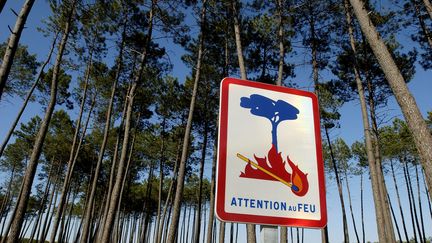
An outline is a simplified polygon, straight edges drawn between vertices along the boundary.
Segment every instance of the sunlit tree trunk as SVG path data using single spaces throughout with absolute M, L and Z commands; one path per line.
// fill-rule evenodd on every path
M 143 51 L 141 54 L 140 65 L 139 70 L 128 94 L 127 105 L 127 110 L 126 115 L 122 149 L 118 165 L 115 182 L 110 196 L 111 197 L 106 200 L 110 201 L 108 210 L 102 233 L 101 242 L 110 242 L 113 224 L 115 220 L 117 205 L 118 205 L 121 188 L 122 181 L 123 179 L 129 142 L 129 137 L 132 119 L 132 115 L 135 95 L 136 95 L 136 91 L 139 87 L 146 64 L 147 60 L 147 57 L 151 40 L 153 28 L 153 24 L 154 10 L 156 4 L 156 0 L 152 0 L 151 7 L 149 14 L 148 23 L 149 24 L 146 39 L 144 45 Z
M 200 74 L 202 62 L 202 58 L 204 46 L 204 36 L 206 24 L 205 22 L 206 18 L 206 6 L 207 0 L 203 0 L 201 12 L 200 17 L 200 31 L 197 62 L 194 83 L 190 105 L 188 118 L 183 141 L 182 155 L 180 161 L 179 168 L 176 191 L 173 208 L 173 213 L 168 235 L 167 240 L 168 243 L 173 243 L 176 237 L 178 229 L 178 224 L 180 212 L 181 207 L 185 173 L 186 166 L 186 162 L 188 155 L 188 151 L 191 128 L 192 124 L 192 120 L 194 111 L 198 85 L 200 78 Z
M 46 60 L 41 67 L 37 77 L 35 81 L 29 91 L 28 91 L 23 104 L 7 134 L 0 148 L 0 157 L 1 157 L 19 121 L 29 101 L 32 96 L 34 91 L 39 83 L 44 72 L 44 70 L 46 66 L 50 61 L 52 54 L 54 50 L 57 37 L 59 33 L 60 32 L 57 32 L 51 46 L 48 56 Z
M 425 37 L 430 48 L 432 48 L 432 36 L 426 24 L 420 9 L 419 2 L 418 4 L 417 0 L 411 0 L 411 1 L 414 6 L 415 14 L 419 21 L 420 26 L 424 34 L 424 38 Z M 423 0 L 425 3 L 429 1 L 427 0 Z M 430 14 L 432 14 L 431 12 Z M 430 5 L 430 2 L 429 3 Z
M 410 185 L 409 186 L 408 170 L 407 162 L 403 160 L 401 160 L 401 163 L 403 163 L 403 169 L 405 181 L 406 188 L 407 190 L 407 194 L 409 202 L 409 206 L 411 218 L 411 223 L 415 242 L 419 242 L 417 240 L 417 232 L 416 234 L 414 211 L 413 207 L 415 207 L 414 203 L 412 201 Z
M 109 132 L 111 125 L 111 118 L 114 101 L 117 85 L 120 75 L 122 67 L 123 51 L 125 44 L 125 24 L 123 27 L 122 41 L 121 41 L 117 67 L 115 77 L 112 86 L 111 94 L 106 116 L 103 139 L 99 153 L 95 171 L 93 177 L 91 190 L 88 199 L 88 203 L 85 209 L 85 212 L 83 220 L 83 229 L 80 243 L 88 242 L 90 228 L 92 221 L 91 209 L 93 208 L 94 202 L 94 198 L 96 190 L 97 182 L 99 177 L 100 169 L 105 152 L 106 147 L 108 140 Z
M 386 242 L 386 233 L 384 225 L 384 216 L 382 210 L 382 201 L 380 195 L 379 186 L 379 182 L 377 177 L 376 164 L 370 127 L 364 90 L 358 69 L 357 58 L 355 58 L 354 68 L 353 69 L 355 76 L 356 83 L 360 101 L 363 124 L 364 129 L 366 150 L 368 159 L 371 178 L 372 189 L 373 193 L 377 226 L 378 234 L 380 242 Z M 356 43 L 354 35 L 352 20 L 348 1 L 344 0 L 344 6 L 350 42 L 350 45 L 355 57 L 357 56 Z
M 224 243 L 225 241 L 225 229 L 226 223 L 222 221 L 218 221 L 220 222 L 219 235 L 219 243 Z
M 17 50 L 21 35 L 25 25 L 28 16 L 35 1 L 36 0 L 26 0 L 18 16 L 17 15 L 17 20 L 10 36 L 0 68 L 0 100 L 5 88 L 8 77 L 12 66 L 16 51 Z M 0 13 L 6 1 L 0 0 Z
M 393 160 L 391 158 L 390 160 L 390 165 L 392 174 L 393 182 L 394 182 L 397 199 L 399 210 L 401 217 L 402 225 L 406 242 L 409 242 L 409 239 L 406 227 L 404 214 L 403 211 L 402 205 L 400 199 L 399 189 L 396 178 L 394 170 Z
M 13 243 L 17 241 L 20 233 L 31 190 L 39 159 L 48 129 L 51 118 L 56 104 L 57 98 L 58 76 L 60 71 L 60 67 L 63 56 L 63 54 L 69 35 L 72 22 L 72 19 L 75 7 L 75 1 L 74 1 L 69 14 L 65 27 L 62 39 L 59 46 L 56 60 L 51 81 L 50 100 L 46 110 L 45 116 L 42 122 L 35 141 L 29 163 L 28 163 L 20 194 L 22 195 L 16 205 L 17 211 L 11 223 L 11 228 L 10 233 L 7 239 L 7 243 Z
M 216 186 L 215 177 L 216 170 L 217 150 L 217 141 L 215 140 L 213 153 L 212 166 L 210 192 L 209 212 L 208 225 L 206 243 L 212 243 L 213 235 L 215 235 L 215 233 L 213 230 L 213 226 L 215 221 L 214 218 L 215 197 L 215 184 Z
M 57 234 L 58 228 L 63 215 L 64 208 L 66 204 L 72 177 L 76 161 L 77 160 L 81 145 L 85 135 L 86 125 L 84 128 L 80 137 L 79 135 L 81 128 L 81 122 L 84 110 L 85 105 L 87 101 L 87 97 L 88 85 L 89 82 L 92 63 L 92 58 L 90 55 L 90 60 L 88 64 L 83 90 L 82 97 L 79 114 L 77 120 L 72 145 L 69 156 L 69 160 L 68 160 L 65 179 L 64 178 L 61 194 L 57 208 L 56 214 L 53 227 L 51 231 L 50 242 L 55 242 L 55 238 Z M 88 122 L 91 115 L 91 111 L 89 113 L 87 121 Z
M 355 14 L 366 37 L 387 79 L 405 118 L 412 135 L 419 154 L 422 165 L 426 173 L 425 172 L 429 188 L 432 188 L 432 137 L 425 121 L 422 116 L 414 99 L 408 89 L 404 79 L 394 61 L 386 46 L 369 17 L 366 9 L 360 0 L 350 0 L 350 2 L 353 7 Z
M 423 0 L 423 2 L 425 6 L 429 16 L 432 21 L 432 5 L 430 1 L 431 0 Z

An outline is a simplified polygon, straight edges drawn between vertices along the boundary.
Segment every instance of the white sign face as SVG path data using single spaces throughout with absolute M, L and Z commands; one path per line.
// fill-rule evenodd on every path
M 276 86 L 229 78 L 225 78 L 221 84 L 220 116 L 217 175 L 216 202 L 216 213 L 219 219 L 227 221 L 261 224 L 306 227 L 323 227 L 327 224 L 325 193 L 324 172 L 322 156 L 317 98 L 313 93 Z

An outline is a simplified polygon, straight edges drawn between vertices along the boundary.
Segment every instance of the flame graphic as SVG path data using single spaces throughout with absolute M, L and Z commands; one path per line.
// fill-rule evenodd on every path
M 278 153 L 274 145 L 272 147 L 268 153 L 268 160 L 266 157 L 260 158 L 254 155 L 256 161 L 258 166 L 252 166 L 252 163 L 248 163 L 245 168 L 244 172 L 241 172 L 240 177 L 257 179 L 277 181 L 282 179 L 285 183 L 283 184 L 291 184 L 291 190 L 295 195 L 299 196 L 303 196 L 307 193 L 309 186 L 306 174 L 299 169 L 298 165 L 296 165 L 287 157 L 288 164 L 291 168 L 292 174 L 286 171 L 285 167 L 286 163 L 282 158 L 281 153 Z

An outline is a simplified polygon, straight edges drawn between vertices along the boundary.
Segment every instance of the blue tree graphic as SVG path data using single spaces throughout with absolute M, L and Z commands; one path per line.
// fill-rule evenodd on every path
M 240 103 L 241 107 L 250 109 L 251 114 L 267 118 L 271 122 L 272 128 L 271 135 L 272 133 L 272 144 L 278 152 L 277 135 L 277 128 L 280 122 L 287 120 L 293 120 L 297 119 L 297 115 L 299 114 L 299 110 L 292 105 L 282 100 L 275 101 L 271 99 L 261 95 L 257 94 L 253 94 L 248 97 L 242 97 Z

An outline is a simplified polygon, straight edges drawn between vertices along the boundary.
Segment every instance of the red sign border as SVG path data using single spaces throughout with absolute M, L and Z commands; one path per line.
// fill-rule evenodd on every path
M 325 187 L 324 166 L 322 154 L 322 149 L 320 127 L 319 109 L 317 96 L 313 93 L 305 91 L 251 81 L 232 78 L 227 77 L 222 80 L 220 86 L 219 129 L 218 155 L 217 166 L 216 198 L 215 211 L 217 217 L 222 221 L 248 223 L 268 225 L 291 226 L 297 227 L 322 228 L 326 226 L 327 222 L 326 197 Z M 315 133 L 316 151 L 318 166 L 318 176 L 321 220 L 314 220 L 280 217 L 256 215 L 250 214 L 230 213 L 225 211 L 226 166 L 227 142 L 227 132 L 229 85 L 234 84 L 244 86 L 285 93 L 308 97 L 312 99 Z

